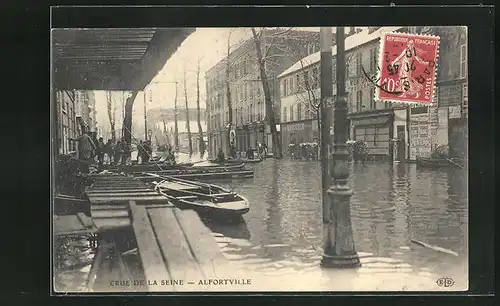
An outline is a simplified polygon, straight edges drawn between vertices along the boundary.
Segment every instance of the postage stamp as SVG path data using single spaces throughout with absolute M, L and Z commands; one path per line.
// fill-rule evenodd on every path
M 380 68 L 376 93 L 376 100 L 408 103 L 429 104 L 432 102 L 435 90 L 436 74 L 437 62 L 439 54 L 439 37 L 435 36 L 403 33 L 386 33 L 382 35 L 380 42 L 379 65 Z

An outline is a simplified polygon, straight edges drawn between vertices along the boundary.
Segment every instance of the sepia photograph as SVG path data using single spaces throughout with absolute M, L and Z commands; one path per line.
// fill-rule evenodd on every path
M 197 292 L 345 292 L 466 291 L 469 287 L 468 227 L 468 27 L 442 26 L 125 28 L 51 28 L 52 254 L 52 289 L 54 293 Z

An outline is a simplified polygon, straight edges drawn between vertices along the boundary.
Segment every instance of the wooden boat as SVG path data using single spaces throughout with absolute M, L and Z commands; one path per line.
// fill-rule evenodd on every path
M 248 212 L 250 208 L 249 203 L 245 198 L 236 193 L 217 185 L 191 181 L 171 177 L 152 174 L 146 174 L 157 179 L 158 183 L 154 182 L 157 190 L 174 204 L 182 209 L 192 209 L 205 216 L 214 217 L 233 218 L 238 217 Z
M 254 176 L 254 171 L 250 169 L 237 169 L 230 171 L 196 172 L 180 172 L 172 174 L 167 174 L 159 172 L 152 171 L 147 173 L 159 175 L 166 175 L 172 177 L 193 180 L 203 180 L 226 179 L 231 179 L 250 178 Z M 153 179 L 150 177 L 145 175 L 145 173 L 136 174 L 132 174 L 137 178 L 146 181 L 150 181 Z
M 262 162 L 262 159 L 258 158 L 252 159 L 242 158 L 240 159 L 230 159 L 226 160 L 224 164 L 237 164 L 244 163 L 242 164 L 249 163 L 257 163 Z M 217 164 L 219 162 L 215 160 L 212 160 L 210 161 Z
M 109 167 L 109 171 L 117 171 L 129 173 L 132 172 L 136 172 L 157 171 L 161 169 L 164 170 L 175 170 L 180 169 L 180 170 L 188 168 L 193 166 L 193 163 L 181 163 L 174 165 L 167 164 L 163 163 L 150 163 L 146 164 L 137 164 L 127 165 L 113 166 Z
M 450 167 L 462 169 L 466 169 L 466 163 L 464 160 L 460 160 L 444 158 L 431 158 L 417 157 L 416 161 L 417 167 L 426 168 L 450 168 Z
M 127 172 L 133 175 L 137 175 L 141 174 L 145 172 L 153 173 L 163 175 L 172 175 L 187 174 L 210 173 L 226 172 L 244 170 L 244 163 L 235 165 L 227 166 L 208 166 L 190 167 L 186 167 L 177 169 L 161 170 L 142 171 L 134 172 Z

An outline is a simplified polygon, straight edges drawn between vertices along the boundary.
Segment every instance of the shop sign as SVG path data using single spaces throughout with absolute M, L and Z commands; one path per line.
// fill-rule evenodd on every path
M 461 113 L 461 106 L 459 105 L 455 106 L 449 106 L 448 111 L 449 119 L 452 119 L 461 118 L 462 114 Z
M 290 132 L 303 131 L 305 128 L 305 124 L 303 123 L 295 123 L 291 124 L 283 125 L 283 131 Z

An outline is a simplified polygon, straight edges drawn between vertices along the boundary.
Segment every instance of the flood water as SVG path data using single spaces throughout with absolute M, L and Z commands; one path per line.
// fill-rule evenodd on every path
M 415 285 L 415 290 L 434 288 L 436 279 L 442 277 L 450 277 L 467 287 L 467 180 L 466 173 L 461 170 L 417 170 L 416 165 L 404 164 L 374 163 L 364 165 L 352 163 L 349 184 L 354 193 L 351 199 L 351 213 L 354 239 L 363 267 L 356 272 L 376 278 L 377 273 L 388 274 L 405 274 L 410 278 L 417 276 L 430 278 L 421 280 L 428 284 Z M 235 181 L 225 184 L 251 201 L 251 211 L 244 217 L 245 223 L 238 226 L 213 224 L 209 225 L 226 256 L 246 268 L 278 274 L 288 269 L 290 275 L 303 270 L 316 271 L 322 254 L 323 235 L 322 224 L 321 179 L 319 163 L 307 161 L 275 160 L 270 159 L 254 165 L 255 177 L 244 181 Z M 444 252 L 416 244 L 411 240 L 420 241 L 430 245 L 446 249 Z
M 260 288 L 252 288 L 258 290 L 332 290 L 445 290 L 436 284 L 436 280 L 442 277 L 454 278 L 455 286 L 446 290 L 466 290 L 468 284 L 467 264 L 467 230 L 468 226 L 467 201 L 467 174 L 461 170 L 422 170 L 411 164 L 370 163 L 365 165 L 351 164 L 351 175 L 348 183 L 354 192 L 351 201 L 351 212 L 354 242 L 362 263 L 362 268 L 347 270 L 326 270 L 319 267 L 322 254 L 323 238 L 320 167 L 318 162 L 268 159 L 258 164 L 248 165 L 255 170 L 255 177 L 251 179 L 215 182 L 235 191 L 248 199 L 252 206 L 241 224 L 218 224 L 204 221 L 211 230 L 225 256 L 245 273 L 260 278 Z M 417 240 L 434 247 L 424 247 L 411 241 Z M 89 268 L 84 268 L 78 273 L 85 273 Z

